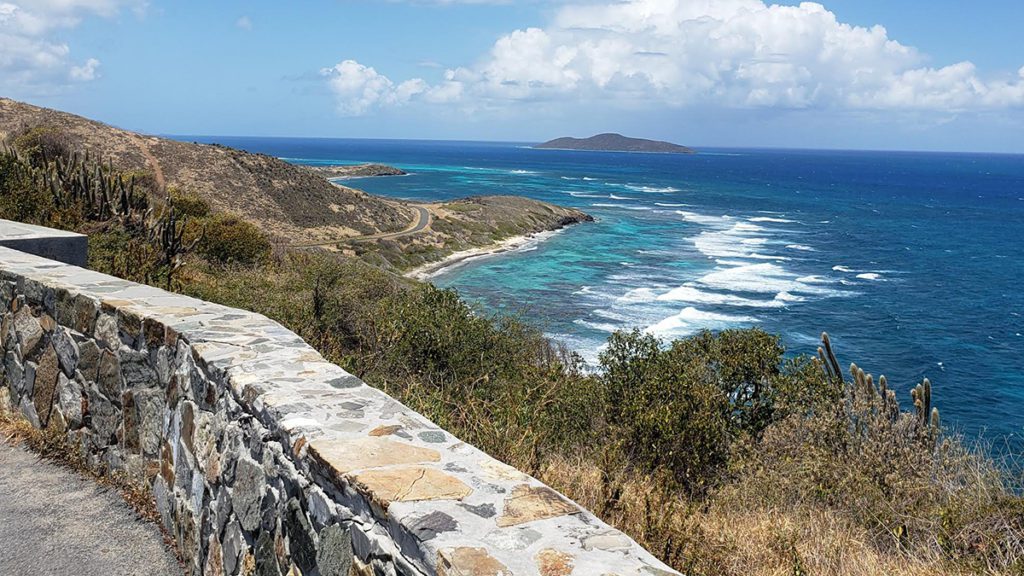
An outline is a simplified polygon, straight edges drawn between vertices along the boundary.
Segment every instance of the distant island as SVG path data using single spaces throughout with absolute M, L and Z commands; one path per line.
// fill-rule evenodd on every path
M 533 146 L 537 149 L 582 150 L 593 151 L 637 152 L 660 153 L 691 154 L 696 153 L 693 149 L 669 142 L 627 137 L 616 133 L 605 133 L 582 139 L 567 137 L 559 138 Z

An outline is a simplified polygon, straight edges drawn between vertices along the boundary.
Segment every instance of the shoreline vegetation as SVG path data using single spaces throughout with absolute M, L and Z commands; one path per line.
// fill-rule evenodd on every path
M 668 343 L 638 331 L 611 334 L 595 371 L 586 370 L 581 358 L 517 315 L 488 315 L 461 300 L 458 293 L 401 276 L 444 250 L 486 245 L 534 230 L 582 221 L 584 213 L 511 197 L 475 197 L 440 205 L 424 236 L 410 235 L 336 250 L 276 248 L 265 227 L 222 208 L 230 194 L 205 188 L 173 189 L 150 171 L 82 155 L 82 139 L 93 132 L 39 123 L 55 115 L 29 115 L 2 136 L 10 146 L 0 146 L 0 217 L 88 234 L 90 269 L 266 315 L 296 333 L 330 360 L 425 416 L 456 437 L 541 480 L 627 534 L 675 569 L 691 576 L 776 576 L 780 574 L 835 576 L 973 574 L 1016 576 L 1024 573 L 1024 480 L 1018 462 L 995 460 L 989 452 L 944 427 L 932 405 L 930 383 L 889 383 L 852 364 L 842 364 L 826 335 L 816 356 L 788 354 L 779 337 L 757 329 L 707 331 Z M 186 150 L 198 162 L 222 156 L 247 163 L 259 179 L 278 174 L 301 178 L 278 162 L 219 148 L 179 148 L 174 174 L 186 174 Z M 355 215 L 388 217 L 389 211 L 357 211 L 377 204 L 374 197 L 351 196 L 353 209 L 335 212 L 337 225 Z M 407 227 L 408 217 L 386 225 L 364 222 L 366 229 Z M 315 191 L 327 186 L 312 173 L 301 171 Z M 318 196 L 301 205 L 307 209 L 328 198 Z M 260 202 L 277 202 L 254 188 Z
M 331 180 L 344 180 L 371 177 L 402 176 L 409 174 L 403 170 L 392 166 L 376 163 L 366 163 L 354 165 L 329 165 L 325 166 L 317 165 L 301 165 L 308 169 Z
M 520 251 L 537 245 L 564 231 L 566 227 L 550 230 L 512 237 L 497 241 L 493 245 L 467 249 L 453 253 L 438 261 L 425 264 L 412 269 L 403 273 L 405 277 L 421 281 L 426 281 L 469 263 L 504 254 Z

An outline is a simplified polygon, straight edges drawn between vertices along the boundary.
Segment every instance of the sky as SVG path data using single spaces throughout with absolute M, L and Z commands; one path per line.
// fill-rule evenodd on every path
M 762 0 L 580 0 L 576 1 L 404 0 L 304 0 L 292 3 L 227 0 L 0 0 L 0 95 L 68 111 L 134 130 L 157 134 L 491 140 L 531 142 L 610 131 L 697 146 L 941 150 L 1024 153 L 1024 3 L 1019 0 L 832 0 L 770 3 Z

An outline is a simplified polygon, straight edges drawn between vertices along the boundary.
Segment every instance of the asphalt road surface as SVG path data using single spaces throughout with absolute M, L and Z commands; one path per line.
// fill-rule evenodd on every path
M 183 571 L 172 552 L 167 548 L 157 527 L 139 519 L 118 494 L 74 472 L 41 459 L 26 450 L 0 441 L 0 575 L 75 576 L 182 575 Z

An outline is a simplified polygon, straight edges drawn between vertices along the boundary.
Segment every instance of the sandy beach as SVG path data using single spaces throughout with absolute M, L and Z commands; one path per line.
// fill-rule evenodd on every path
M 422 281 L 428 280 L 470 262 L 506 253 L 527 250 L 565 230 L 565 227 L 555 230 L 545 231 L 531 234 L 511 237 L 490 246 L 470 249 L 456 252 L 439 261 L 428 263 L 406 272 L 403 276 Z

